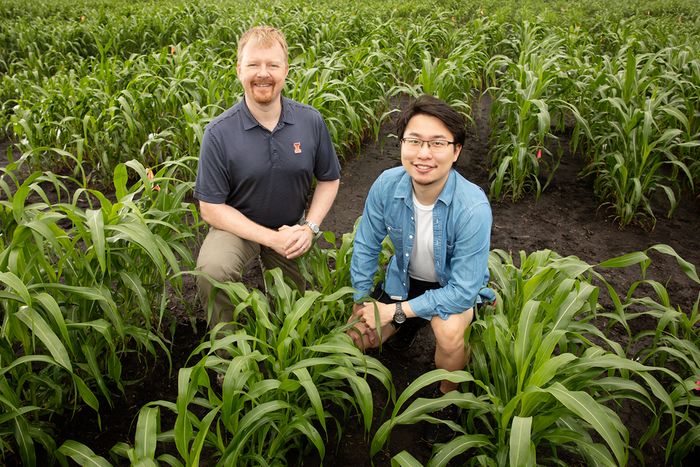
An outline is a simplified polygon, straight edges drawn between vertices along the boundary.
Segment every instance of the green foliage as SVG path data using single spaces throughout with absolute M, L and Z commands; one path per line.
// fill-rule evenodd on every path
M 195 268 L 191 251 L 201 226 L 195 208 L 184 200 L 192 190 L 201 138 L 207 123 L 241 97 L 241 88 L 235 75 L 236 42 L 253 23 L 281 26 L 289 43 L 291 69 L 284 95 L 315 106 L 323 114 L 340 157 L 358 151 L 365 137 L 378 138 L 380 126 L 392 116 L 389 99 L 431 93 L 451 104 L 471 122 L 472 104 L 485 87 L 493 95 L 491 197 L 516 199 L 545 190 L 563 154 L 556 141 L 560 132 L 572 132 L 572 152 L 582 149 L 600 201 L 614 207 L 620 227 L 636 222 L 654 226 L 653 198 L 661 193 L 673 211 L 683 193 L 694 195 L 700 176 L 697 146 L 700 134 L 700 21 L 695 0 L 623 0 L 611 8 L 598 0 L 562 4 L 546 0 L 516 2 L 416 0 L 412 2 L 264 2 L 254 7 L 239 1 L 164 2 L 117 0 L 44 1 L 6 0 L 0 6 L 0 135 L 16 142 L 0 182 L 0 455 L 14 450 L 26 466 L 35 465 L 38 445 L 64 463 L 66 456 L 82 464 L 109 465 L 86 446 L 70 441 L 56 449 L 51 416 L 86 405 L 98 411 L 100 397 L 109 404 L 124 387 L 120 359 L 126 352 L 166 350 L 170 300 L 182 300 L 182 276 Z M 468 449 L 476 450 L 473 465 L 530 465 L 551 442 L 580 455 L 589 464 L 618 465 L 637 452 L 613 408 L 625 400 L 639 404 L 654 420 L 641 444 L 656 435 L 668 439 L 667 458 L 678 464 L 699 442 L 698 396 L 693 387 L 700 377 L 698 302 L 691 312 L 673 309 L 664 286 L 644 278 L 620 296 L 595 269 L 641 264 L 643 277 L 649 260 L 645 253 L 635 253 L 594 266 L 546 251 L 521 256 L 519 266 L 505 252 L 493 251 L 490 265 L 499 300 L 471 329 L 472 365 L 466 372 L 426 374 L 400 395 L 391 418 L 376 434 L 372 449 L 376 454 L 397 424 L 433 419 L 426 414 L 451 402 L 470 409 L 457 439 L 437 449 L 430 465 L 442 465 Z M 274 271 L 266 275 L 267 296 L 232 283 L 216 285 L 235 302 L 237 329 L 211 334 L 192 355 L 193 364 L 180 372 L 178 401 L 157 401 L 141 409 L 134 446 L 116 445 L 112 454 L 139 465 L 182 465 L 175 457 L 155 454 L 158 442 L 172 442 L 186 463 L 196 464 L 205 446 L 231 465 L 284 464 L 291 449 L 324 451 L 323 435 L 330 420 L 341 429 L 351 412 L 360 414 L 368 431 L 373 412 L 366 376 L 377 377 L 395 399 L 390 376 L 381 364 L 360 354 L 343 333 L 352 299 L 348 275 L 354 234 L 323 235 L 334 247 L 324 250 L 318 243 L 299 261 L 312 290 L 301 296 Z M 472 392 L 407 403 L 418 390 L 444 377 L 462 382 Z M 595 327 L 597 318 L 624 329 L 629 338 L 625 348 Z M 644 314 L 658 321 L 657 329 L 633 335 L 628 322 Z M 615 308 L 602 310 L 592 278 L 604 284 Z M 177 414 L 177 426 L 162 432 L 159 421 L 164 408 Z M 677 258 L 685 272 L 697 282 L 695 269 L 661 244 L 653 249 Z M 392 464 L 419 465 L 409 454 L 401 453 Z M 113 185 L 117 199 L 109 199 L 96 188 Z M 658 298 L 638 297 L 642 287 L 652 287 Z M 631 344 L 651 343 L 629 357 Z M 49 204 L 47 190 L 55 190 L 60 202 Z M 223 388 L 210 383 L 214 375 L 223 375 Z M 385 244 L 382 263 L 391 255 L 391 245 Z M 671 426 L 660 434 L 662 416 Z M 606 444 L 592 440 L 593 429 Z
M 353 411 L 359 414 L 368 433 L 373 419 L 373 400 L 367 377 L 376 377 L 394 397 L 390 373 L 378 360 L 363 355 L 344 332 L 346 316 L 345 307 L 334 306 L 353 291 L 346 286 L 329 295 L 309 290 L 303 297 L 285 281 L 279 269 L 265 272 L 269 300 L 258 289 L 250 292 L 239 283 L 216 284 L 219 289 L 230 296 L 236 308 L 236 331 L 224 330 L 224 323 L 219 324 L 192 354 L 191 358 L 202 357 L 197 364 L 179 370 L 177 402 L 156 401 L 143 408 L 139 416 L 134 449 L 121 442 L 111 450 L 116 455 L 128 457 L 132 463 L 155 459 L 156 441 L 173 443 L 186 465 L 197 465 L 204 447 L 211 449 L 221 465 L 286 465 L 286 457 L 295 449 L 302 458 L 311 445 L 324 457 L 325 444 L 319 429 L 327 432 L 327 421 L 334 421 L 339 434 Z M 177 416 L 174 429 L 160 431 L 160 412 L 164 409 L 172 410 Z M 87 447 L 79 446 L 72 456 L 85 456 Z M 343 412 L 342 420 L 336 419 L 331 411 L 334 406 Z M 158 460 L 174 465 L 170 457 L 160 456 Z M 217 380 L 216 375 L 221 375 L 222 385 L 210 383 Z M 65 451 L 77 443 L 71 442 L 60 449 Z M 195 413 L 207 413 L 201 420 Z
M 575 124 L 571 152 L 582 146 L 588 158 L 585 173 L 596 176 L 596 193 L 601 203 L 613 206 L 621 227 L 633 222 L 655 223 L 651 202 L 658 189 L 668 198 L 671 216 L 683 189 L 694 191 L 700 174 L 697 152 L 700 69 L 697 44 L 698 16 L 692 0 L 624 2 L 613 11 L 596 0 L 563 5 L 544 0 L 520 2 L 462 2 L 419 0 L 407 4 L 346 2 L 298 4 L 275 2 L 257 9 L 241 8 L 239 1 L 153 4 L 111 0 L 52 2 L 23 9 L 24 0 L 12 0 L 0 10 L 4 34 L 0 41 L 0 92 L 2 132 L 14 138 L 32 169 L 68 173 L 82 162 L 89 181 L 109 185 L 115 166 L 133 159 L 147 167 L 197 154 L 205 125 L 240 98 L 241 88 L 235 74 L 236 40 L 252 24 L 268 23 L 283 28 L 289 43 L 291 69 L 285 94 L 322 112 L 341 158 L 359 150 L 364 137 L 378 138 L 380 125 L 391 116 L 389 99 L 431 93 L 451 104 L 472 123 L 472 104 L 487 84 L 494 100 L 490 117 L 492 125 L 491 198 L 517 200 L 531 192 L 538 197 L 550 182 L 563 154 L 554 136 Z M 185 180 L 195 175 L 195 159 L 189 159 Z
M 26 466 L 35 465 L 34 441 L 41 442 L 51 457 L 54 452 L 50 416 L 85 403 L 99 413 L 98 393 L 111 405 L 114 391 L 123 391 L 120 357 L 127 352 L 146 350 L 155 356 L 157 346 L 167 352 L 167 339 L 162 329 L 164 318 L 170 318 L 168 304 L 172 296 L 182 298 L 181 266 L 194 269 L 194 263 L 189 244 L 195 237 L 197 216 L 193 206 L 182 201 L 192 184 L 179 182 L 173 176 L 181 170 L 181 164 L 168 164 L 159 170 L 154 181 L 160 190 L 155 190 L 143 167 L 137 163 L 128 163 L 142 180 L 127 188 L 127 165 L 118 165 L 113 176 L 119 202 L 113 203 L 100 193 L 68 177 L 60 177 L 50 172 L 35 172 L 21 182 L 4 168 L 0 185 L 9 199 L 0 201 L 3 216 L 2 247 L 0 256 L 0 302 L 2 324 L 0 338 L 0 403 L 9 416 L 3 417 L 0 426 L 14 426 L 12 438 Z M 45 191 L 48 187 L 55 190 L 60 200 L 50 205 Z M 187 220 L 188 213 L 196 221 L 191 226 Z
M 682 112 L 685 100 L 676 83 L 677 75 L 673 76 L 668 72 L 658 76 L 656 68 L 659 55 L 637 55 L 630 46 L 625 52 L 626 60 L 605 61 L 603 70 L 593 83 L 599 90 L 593 94 L 593 101 L 597 103 L 591 107 L 591 132 L 593 136 L 591 147 L 593 154 L 585 172 L 596 174 L 595 191 L 600 200 L 614 206 L 621 228 L 643 216 L 653 229 L 655 217 L 651 207 L 651 197 L 658 189 L 662 189 L 670 204 L 669 218 L 679 202 L 676 196 L 680 189 L 677 179 L 679 172 L 685 174 L 692 188 L 693 178 L 687 166 L 679 157 L 680 148 L 696 148 L 700 143 L 687 135 L 685 143 L 681 136 L 690 132 L 688 117 Z M 661 169 L 667 165 L 673 170 L 665 171 Z
M 563 91 L 566 84 L 561 77 L 560 63 L 565 59 L 560 52 L 562 39 L 552 36 L 542 40 L 543 28 L 531 26 L 526 20 L 508 44 L 513 50 L 512 54 L 518 57 L 517 62 L 505 56 L 495 56 L 491 58 L 488 74 L 495 75 L 495 69 L 506 68 L 502 76 L 495 82 L 499 85 L 488 89 L 495 94 L 490 117 L 493 126 L 492 167 L 490 174 L 491 184 L 490 196 L 498 199 L 510 192 L 514 202 L 527 192 L 535 191 L 538 198 L 542 190 L 549 184 L 561 158 L 562 152 L 561 147 L 549 173 L 547 183 L 542 187 L 539 178 L 540 165 L 548 165 L 542 157 L 542 151 L 549 155 L 548 140 L 554 137 L 551 132 L 551 113 L 558 112 L 561 124 L 569 108 L 576 115 L 576 110 L 558 97 Z
M 638 359 L 629 359 L 620 344 L 607 338 L 594 324 L 599 317 L 598 288 L 592 284 L 592 276 L 605 282 L 595 267 L 625 267 L 640 263 L 643 275 L 649 263 L 649 257 L 643 252 L 609 260 L 594 267 L 574 257 L 563 258 L 550 251 L 540 251 L 528 256 L 520 253 L 520 267 L 505 252 L 493 250 L 489 262 L 493 284 L 498 297 L 495 307 L 487 307 L 466 333 L 472 356 L 471 371 L 452 373 L 436 370 L 420 377 L 401 394 L 390 419 L 379 428 L 372 444 L 373 456 L 386 443 L 393 426 L 423 421 L 448 424 L 459 433 L 453 441 L 435 448 L 429 465 L 442 465 L 470 448 L 475 450 L 471 465 L 533 465 L 538 462 L 558 462 L 557 447 L 582 457 L 587 465 L 626 465 L 631 449 L 628 432 L 614 409 L 627 400 L 649 411 L 653 421 L 640 446 L 657 433 L 662 416 L 671 415 L 672 424 L 664 436 L 668 436 L 668 460 L 674 451 L 678 462 L 692 447 L 697 425 L 689 410 L 700 398 L 691 393 L 691 374 L 697 376 L 697 349 L 692 342 L 682 342 L 668 333 L 664 345 L 641 351 L 646 358 L 667 353 L 683 360 L 688 372 L 677 374 L 663 366 L 645 365 Z M 405 408 L 407 402 L 417 391 L 443 379 L 464 383 L 465 392 L 452 392 L 438 399 L 417 399 Z M 428 413 L 454 403 L 468 412 L 462 424 L 438 421 Z M 684 313 L 666 309 L 692 338 L 697 340 L 697 302 L 690 318 Z M 689 276 L 698 282 L 694 267 L 681 259 L 666 245 L 658 245 L 655 250 L 675 257 Z M 690 423 L 692 434 L 682 436 L 680 445 L 673 443 L 676 429 L 683 423 Z M 417 465 L 406 452 L 394 459 L 401 465 Z M 660 320 L 659 334 L 672 319 L 665 315 Z M 606 445 L 595 441 L 588 433 L 594 429 Z M 550 446 L 553 458 L 541 458 L 543 449 Z M 671 383 L 670 388 L 657 379 L 659 374 Z M 664 288 L 655 284 L 662 297 Z

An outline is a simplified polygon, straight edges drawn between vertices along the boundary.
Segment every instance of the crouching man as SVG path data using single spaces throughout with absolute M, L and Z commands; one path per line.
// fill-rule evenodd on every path
M 466 131 L 464 119 L 453 107 L 430 95 L 423 95 L 401 112 L 397 122 L 397 131 L 400 141 L 402 167 L 393 168 L 381 174 L 370 189 L 355 239 L 351 267 L 352 286 L 360 293 L 355 295 L 353 315 L 348 322 L 361 318 L 360 323 L 348 333 L 360 348 L 377 348 L 380 342 L 376 327 L 373 301 L 362 302 L 369 296 L 378 300 L 378 306 L 382 340 L 396 349 L 409 348 L 419 327 L 429 322 L 436 338 L 435 368 L 451 371 L 464 370 L 468 357 L 463 334 L 473 320 L 475 305 L 495 298 L 492 290 L 485 288 L 489 280 L 488 261 L 492 215 L 488 200 L 482 189 L 468 181 L 453 169 L 465 141 Z M 377 270 L 383 240 L 388 234 L 395 248 L 395 254 L 389 262 L 385 280 L 372 291 L 374 274 Z M 430 444 L 448 442 L 455 434 L 445 424 L 427 424 L 423 439 Z M 451 405 L 431 415 L 438 418 L 456 421 L 459 416 L 459 408 Z M 435 389 L 434 398 L 458 389 L 458 384 L 443 379 Z

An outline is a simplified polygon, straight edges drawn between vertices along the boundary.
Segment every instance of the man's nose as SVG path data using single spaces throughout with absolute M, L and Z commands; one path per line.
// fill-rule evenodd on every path
M 428 141 L 424 141 L 420 148 L 418 152 L 418 156 L 422 158 L 428 158 L 432 156 L 432 152 L 430 150 Z

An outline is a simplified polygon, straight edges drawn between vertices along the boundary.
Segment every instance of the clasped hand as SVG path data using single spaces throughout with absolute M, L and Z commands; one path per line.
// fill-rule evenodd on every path
M 375 313 L 375 304 L 379 314 L 379 325 L 382 327 L 388 324 L 392 321 L 396 309 L 394 304 L 386 304 L 379 302 L 365 302 L 361 304 L 355 304 L 353 307 L 353 318 L 361 317 L 361 322 L 366 324 L 371 330 L 376 330 L 377 324 Z
M 355 329 L 350 329 L 347 333 L 353 340 L 355 344 L 362 348 L 372 347 L 375 345 L 377 337 L 377 322 L 375 316 L 375 302 L 370 302 L 359 304 L 354 304 L 353 309 L 353 313 L 346 324 L 351 324 L 359 318 L 359 322 L 354 324 Z M 379 313 L 379 325 L 383 327 L 393 320 L 393 316 L 395 312 L 395 305 L 387 305 L 376 301 L 376 306 Z
M 288 259 L 293 259 L 307 252 L 311 246 L 313 239 L 313 234 L 308 227 L 300 225 L 289 226 L 285 225 L 278 229 L 280 236 L 280 241 L 277 247 L 273 247 L 278 253 L 284 256 Z

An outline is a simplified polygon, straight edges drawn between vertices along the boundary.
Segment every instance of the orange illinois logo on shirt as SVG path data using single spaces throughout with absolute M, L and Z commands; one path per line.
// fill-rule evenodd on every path
M 294 152 L 298 154 L 302 152 L 301 148 L 301 144 L 300 142 L 296 142 L 295 144 L 294 142 Z

